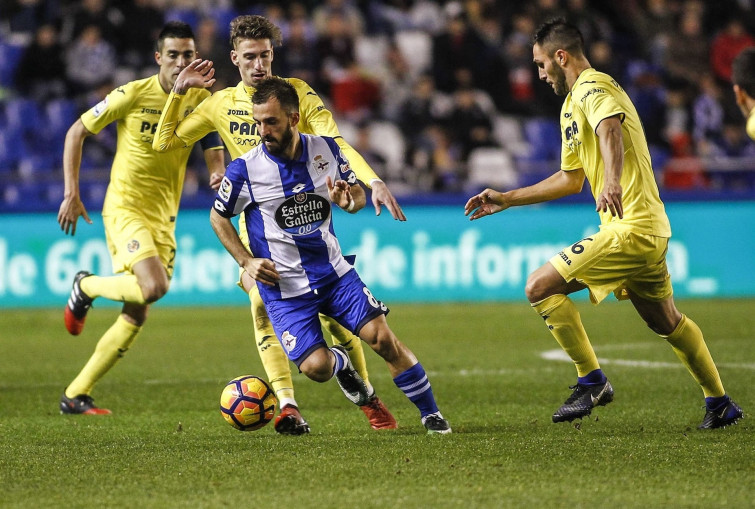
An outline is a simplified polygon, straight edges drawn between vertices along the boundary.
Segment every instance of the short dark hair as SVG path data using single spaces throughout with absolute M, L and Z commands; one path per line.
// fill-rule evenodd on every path
M 160 32 L 156 43 L 157 51 L 161 52 L 164 40 L 167 38 L 190 39 L 194 39 L 195 37 L 191 26 L 184 22 L 178 21 L 169 21 L 164 26 Z
M 252 97 L 252 103 L 256 105 L 268 102 L 272 98 L 276 98 L 279 102 L 286 113 L 298 112 L 299 108 L 299 98 L 295 88 L 284 79 L 277 77 L 269 77 L 261 82 L 257 87 Z
M 245 40 L 249 39 L 254 40 L 269 39 L 272 47 L 279 46 L 282 41 L 282 37 L 280 28 L 263 16 L 257 15 L 242 15 L 233 19 L 230 24 L 230 44 L 235 49 L 237 40 Z
M 731 79 L 733 84 L 737 85 L 745 91 L 751 97 L 755 98 L 755 47 L 748 47 L 743 50 L 737 55 L 732 64 L 732 72 Z
M 584 39 L 578 28 L 574 25 L 568 22 L 563 18 L 556 18 L 546 22 L 539 27 L 533 37 L 533 43 L 542 46 L 546 53 L 551 57 L 558 49 L 562 49 L 572 54 L 577 55 L 584 55 Z

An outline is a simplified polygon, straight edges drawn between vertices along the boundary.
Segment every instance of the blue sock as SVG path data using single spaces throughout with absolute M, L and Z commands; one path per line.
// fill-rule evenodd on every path
M 601 369 L 596 369 L 589 373 L 583 377 L 578 377 L 578 384 L 585 385 L 599 385 L 605 383 L 607 379 Z
M 335 360 L 333 374 L 333 376 L 343 368 L 347 364 L 347 360 L 343 356 L 344 354 L 340 351 L 336 349 L 329 349 L 334 354 Z
M 418 363 L 407 370 L 395 377 L 393 380 L 395 384 L 417 407 L 420 411 L 422 417 L 439 411 L 436 404 L 430 383 L 421 364 Z
M 710 411 L 715 411 L 719 410 L 730 401 L 729 395 L 725 395 L 720 397 L 706 397 L 705 399 L 706 405 L 706 409 Z

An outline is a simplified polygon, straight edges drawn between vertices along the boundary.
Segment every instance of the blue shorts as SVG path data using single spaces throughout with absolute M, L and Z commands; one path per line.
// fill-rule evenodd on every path
M 385 315 L 390 311 L 383 303 L 375 298 L 359 277 L 356 271 L 352 269 L 336 281 L 321 288 L 293 298 L 267 301 L 265 305 L 274 330 L 289 359 L 298 366 L 304 361 L 311 352 L 321 347 L 327 347 L 323 335 L 319 318 L 319 312 L 334 319 L 344 327 L 357 335 L 363 326 L 379 315 Z

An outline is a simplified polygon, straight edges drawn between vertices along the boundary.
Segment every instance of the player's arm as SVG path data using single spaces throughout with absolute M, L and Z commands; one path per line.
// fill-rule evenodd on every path
M 225 171 L 225 157 L 224 146 L 217 132 L 212 132 L 200 140 L 200 144 L 203 150 L 204 159 L 208 169 L 209 175 L 209 184 L 212 189 L 217 191 Z
M 620 182 L 623 168 L 624 156 L 624 148 L 620 115 L 615 115 L 602 120 L 596 130 L 599 140 L 601 155 L 604 165 L 604 186 L 596 200 L 596 212 L 603 212 L 610 211 L 612 215 L 623 219 L 622 189 Z
M 387 186 L 377 175 L 362 156 L 340 136 L 335 139 L 345 156 L 349 161 L 359 180 L 372 189 L 372 201 L 377 215 L 381 214 L 381 206 L 385 204 L 393 218 L 402 221 L 406 221 L 406 217 L 397 201 Z
M 215 129 L 210 120 L 195 111 L 186 116 L 183 121 L 179 122 L 179 117 L 183 109 L 182 103 L 185 95 L 190 88 L 210 88 L 215 81 L 214 72 L 211 61 L 197 59 L 179 73 L 173 88 L 168 96 L 156 129 L 152 147 L 156 152 L 164 152 L 180 148 L 188 147 Z
M 394 219 L 405 221 L 406 217 L 397 201 L 387 186 L 379 177 L 361 155 L 341 136 L 332 114 L 324 105 L 322 101 L 310 86 L 300 80 L 295 80 L 296 86 L 301 89 L 300 94 L 300 106 L 301 116 L 305 124 L 305 131 L 322 136 L 328 136 L 334 138 L 344 155 L 351 165 L 359 180 L 372 189 L 372 200 L 376 215 L 380 215 L 382 205 L 386 206 Z
M 280 276 L 276 269 L 273 261 L 265 258 L 255 258 L 244 246 L 238 234 L 229 217 L 222 216 L 214 207 L 210 214 L 210 220 L 212 227 L 221 243 L 241 267 L 252 277 L 256 280 L 266 285 L 273 286 L 280 280 Z
M 329 175 L 326 179 L 330 200 L 342 209 L 352 214 L 357 212 L 366 206 L 366 194 L 363 188 L 358 184 L 350 185 L 344 180 L 338 180 L 334 183 Z
M 92 224 L 91 220 L 80 197 L 79 182 L 79 177 L 83 148 L 84 139 L 93 134 L 84 125 L 80 118 L 68 129 L 64 143 L 63 163 L 64 183 L 64 197 L 59 209 L 57 220 L 65 234 L 75 235 L 77 221 L 79 216 L 83 217 L 86 222 Z
M 568 171 L 562 170 L 531 186 L 503 192 L 487 189 L 477 195 L 471 197 L 465 205 L 465 215 L 471 215 L 469 220 L 474 220 L 517 206 L 527 205 L 549 201 L 580 192 L 586 177 L 582 168 Z

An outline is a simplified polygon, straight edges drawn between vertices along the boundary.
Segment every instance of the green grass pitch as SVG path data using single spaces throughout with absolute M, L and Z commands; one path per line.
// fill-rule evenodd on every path
M 607 302 L 597 307 L 578 302 L 584 323 L 616 392 L 615 401 L 582 421 L 553 425 L 550 415 L 568 395 L 576 374 L 570 363 L 558 359 L 558 346 L 526 302 L 440 305 L 392 305 L 389 322 L 402 340 L 414 350 L 429 374 L 439 406 L 455 431 L 448 436 L 426 436 L 415 409 L 393 384 L 383 363 L 372 351 L 366 351 L 372 382 L 399 422 L 398 431 L 371 431 L 363 414 L 345 399 L 334 381 L 321 385 L 295 374 L 296 395 L 313 432 L 303 437 L 278 436 L 270 425 L 256 432 L 238 432 L 225 423 L 218 410 L 219 393 L 230 378 L 246 374 L 265 375 L 252 341 L 248 306 L 241 300 L 237 308 L 153 308 L 146 327 L 124 359 L 99 383 L 93 394 L 97 403 L 113 410 L 112 417 L 60 416 L 57 404 L 64 386 L 75 376 L 118 311 L 112 307 L 93 308 L 82 336 L 72 338 L 64 330 L 61 310 L 0 310 L 0 507 L 186 507 L 413 508 L 436 507 L 752 507 L 755 490 L 755 383 L 755 300 L 687 300 L 677 304 L 702 327 L 727 389 L 745 410 L 746 419 L 728 429 L 702 432 L 696 429 L 703 416 L 701 392 L 668 346 L 647 329 L 628 303 Z

